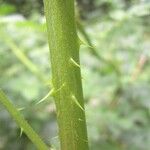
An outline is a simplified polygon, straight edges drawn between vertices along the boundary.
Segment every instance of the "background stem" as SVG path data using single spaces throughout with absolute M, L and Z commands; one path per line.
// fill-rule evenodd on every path
M 8 99 L 5 95 L 3 91 L 1 89 L 0 91 L 0 101 L 10 114 L 14 119 L 16 122 L 25 133 L 28 137 L 33 143 L 37 148 L 37 149 L 42 150 L 48 150 L 48 148 L 44 142 L 43 142 L 39 136 L 32 128 L 24 118 L 21 114 L 15 107 Z

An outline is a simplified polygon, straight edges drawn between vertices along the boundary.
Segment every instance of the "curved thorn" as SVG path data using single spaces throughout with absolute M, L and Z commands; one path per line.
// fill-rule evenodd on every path
M 71 64 L 72 64 L 77 67 L 80 68 L 80 65 L 72 58 L 70 58 L 70 60 Z
M 54 93 L 54 89 L 53 89 L 49 91 L 47 95 L 38 102 L 35 104 L 37 105 L 43 102 L 44 101 L 50 96 Z
M 74 95 L 70 96 L 72 97 L 72 99 L 75 103 L 81 110 L 86 111 L 84 109 L 80 104 Z

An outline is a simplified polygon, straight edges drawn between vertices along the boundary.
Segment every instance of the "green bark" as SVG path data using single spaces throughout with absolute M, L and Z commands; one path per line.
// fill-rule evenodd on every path
M 61 150 L 88 150 L 88 144 L 86 124 L 85 117 L 84 105 L 82 88 L 80 68 L 79 55 L 79 42 L 76 30 L 74 14 L 74 0 L 44 0 L 45 10 L 47 23 L 48 35 L 50 51 L 52 71 L 52 80 L 53 84 L 54 96 L 55 101 L 57 110 L 57 117 L 59 129 L 59 134 L 61 146 Z

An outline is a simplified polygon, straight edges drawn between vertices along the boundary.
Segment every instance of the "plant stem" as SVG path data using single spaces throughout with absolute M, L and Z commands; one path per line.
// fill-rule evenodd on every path
M 52 75 L 52 80 L 55 92 L 54 97 L 56 105 L 57 111 L 57 117 L 59 129 L 59 134 L 61 146 L 61 150 L 88 150 L 88 144 L 86 124 L 85 117 L 84 105 L 82 88 L 81 79 L 79 56 L 79 41 L 76 30 L 74 14 L 74 0 L 44 0 L 44 4 L 45 8 L 47 24 L 49 44 L 51 57 Z
M 6 42 L 6 45 L 10 48 L 13 53 L 17 58 L 29 71 L 35 75 L 36 75 L 37 78 L 45 84 L 46 83 L 46 79 L 44 75 L 38 68 L 26 55 L 21 48 L 17 46 L 15 42 L 10 37 L 6 36 L 4 32 L 0 32 L 0 34 L 4 35 L 3 36 L 3 40 L 5 44 Z
M 16 122 L 20 127 L 22 130 L 23 128 L 23 130 L 29 138 L 39 150 L 48 150 L 48 147 L 46 145 L 41 139 L 38 135 L 27 122 L 17 109 L 15 107 L 8 99 L 2 90 L 0 90 L 0 101 L 3 105 L 8 111 L 12 117 L 13 117 Z

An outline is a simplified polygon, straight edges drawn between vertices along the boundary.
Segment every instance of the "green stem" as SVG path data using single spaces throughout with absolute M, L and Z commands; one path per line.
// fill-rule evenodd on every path
M 8 99 L 2 90 L 0 90 L 0 101 L 3 105 L 8 111 L 10 114 L 14 119 L 20 127 L 28 137 L 34 144 L 39 150 L 48 150 L 48 147 L 46 145 L 41 139 L 38 135 L 27 122 L 21 114 L 15 107 Z
M 7 38 L 2 39 L 4 40 L 4 41 L 10 48 L 14 54 L 23 65 L 32 73 L 45 84 L 46 83 L 46 79 L 43 73 L 41 72 L 40 71 L 36 65 L 29 59 L 23 51 L 23 50 L 18 47 L 13 40 L 7 37 Z
M 49 43 L 51 57 L 52 75 L 53 87 L 55 92 L 54 96 L 57 110 L 57 117 L 59 129 L 59 134 L 61 146 L 61 150 L 88 150 L 88 146 L 87 133 L 85 117 L 84 104 L 82 88 L 81 79 L 79 56 L 79 42 L 76 30 L 74 14 L 74 0 L 44 0 L 44 4 L 45 8 L 47 24 Z

